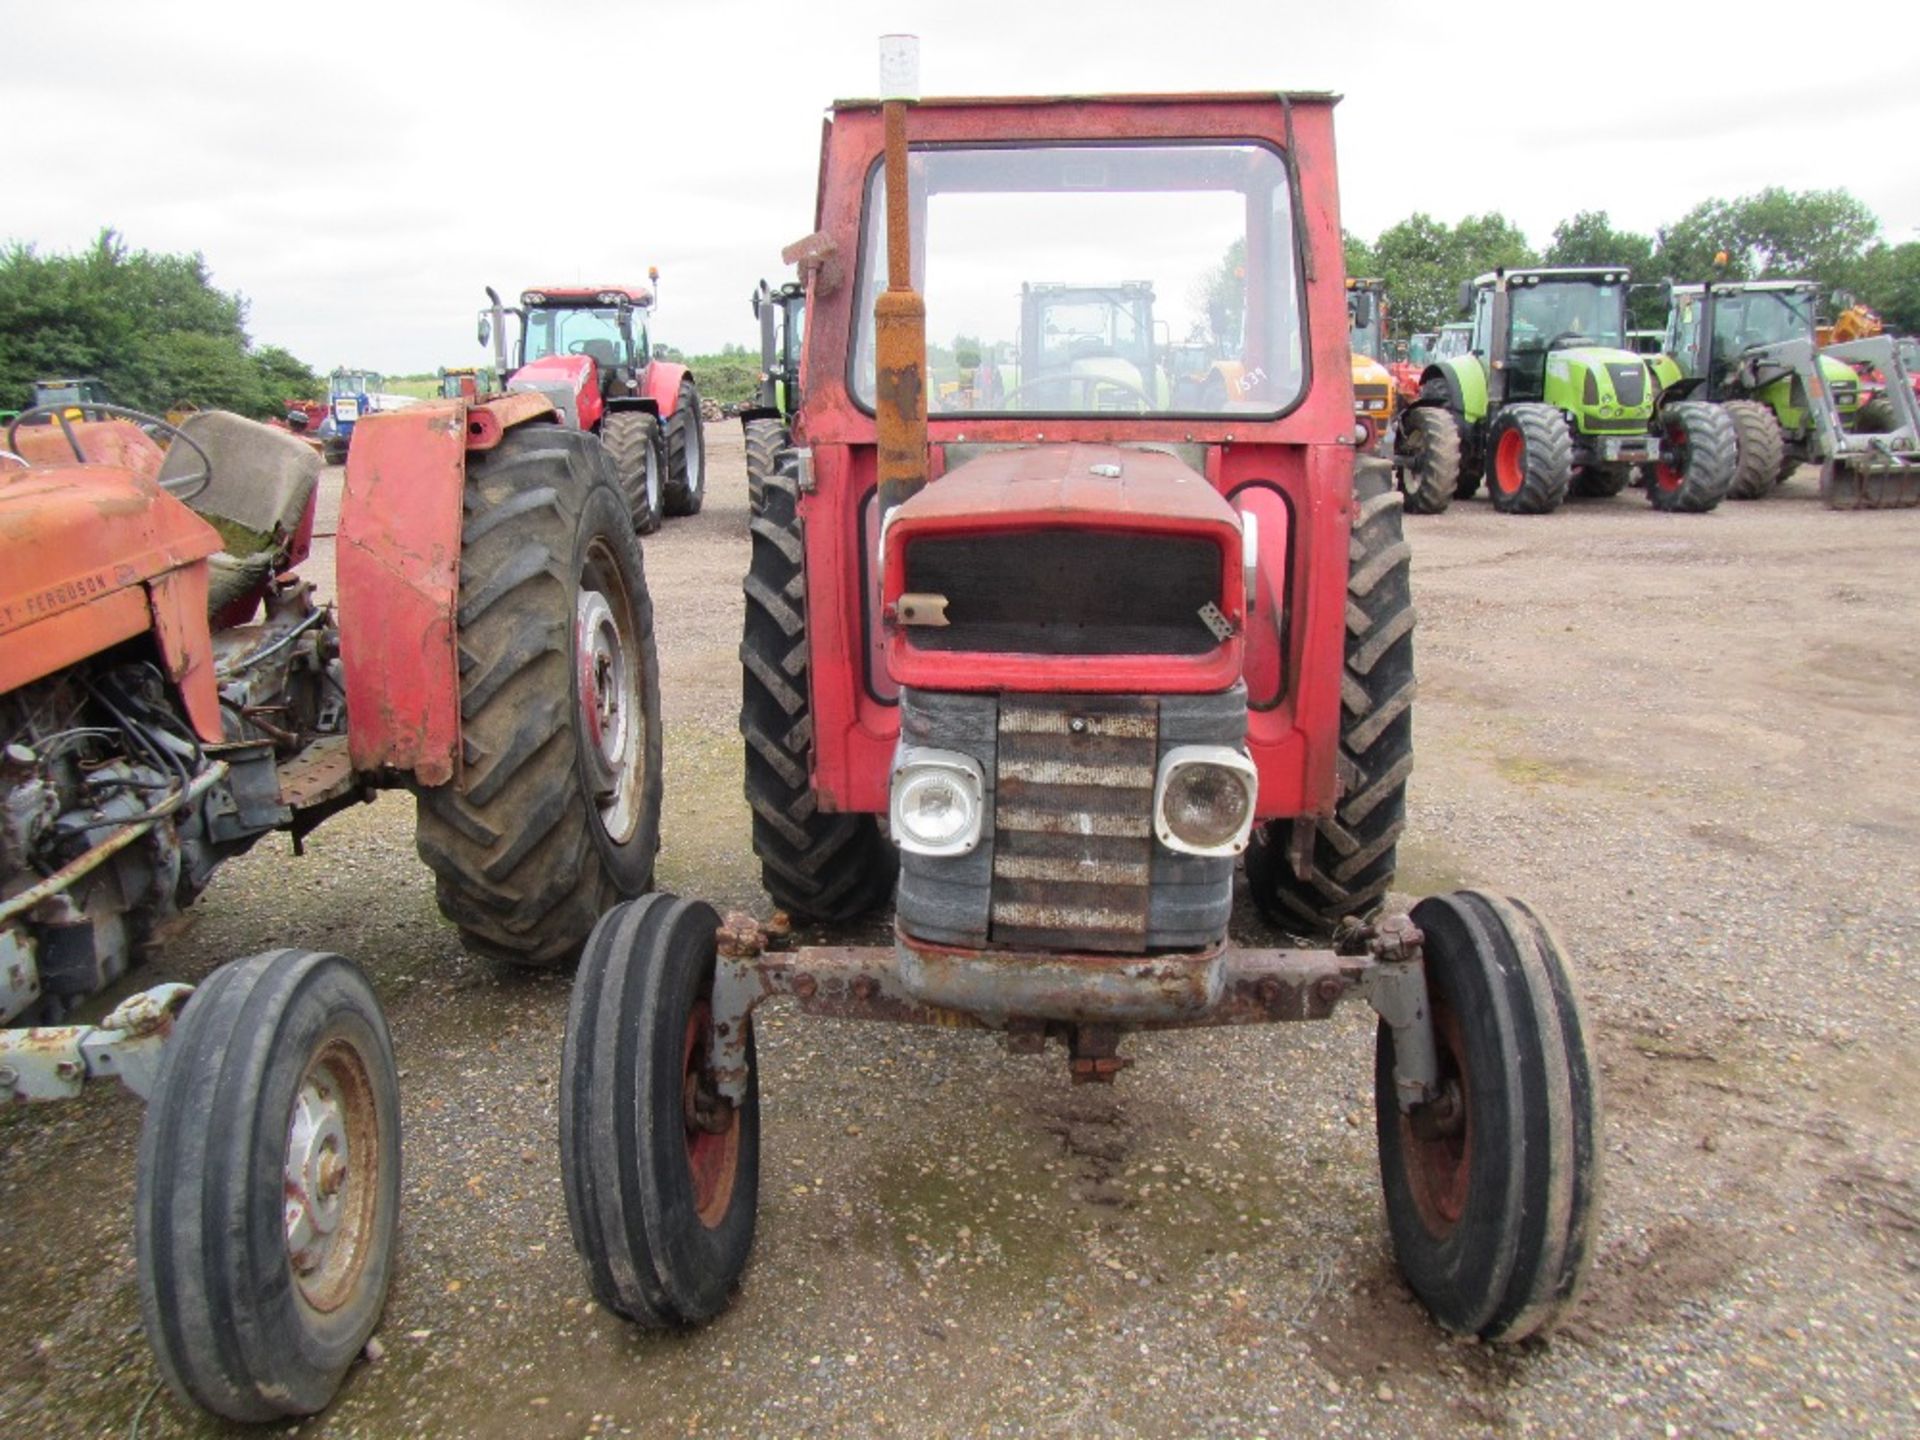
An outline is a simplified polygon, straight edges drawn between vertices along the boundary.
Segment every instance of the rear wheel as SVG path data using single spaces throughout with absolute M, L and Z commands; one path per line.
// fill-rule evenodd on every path
M 1761 499 L 1775 487 L 1785 459 L 1785 440 L 1774 412 L 1766 404 L 1749 400 L 1725 401 L 1721 407 L 1733 424 L 1736 449 L 1735 472 L 1727 493 L 1730 499 Z
M 1376 1052 L 1376 1135 L 1387 1215 L 1398 1264 L 1411 1288 L 1446 1329 L 1511 1342 L 1551 1327 L 1575 1301 L 1593 1252 L 1599 1175 L 1597 1080 L 1570 971 L 1548 928 L 1522 903 L 1470 890 L 1422 900 L 1410 915 L 1424 936 L 1425 969 L 1442 1094 L 1408 1114 L 1400 1110 L 1395 1092 L 1393 1031 L 1380 1024 Z
M 1343 918 L 1373 908 L 1393 883 L 1398 837 L 1405 825 L 1405 788 L 1413 766 L 1412 706 L 1415 695 L 1412 634 L 1416 622 L 1410 586 L 1410 549 L 1403 535 L 1400 499 L 1380 466 L 1363 465 L 1355 478 L 1359 516 L 1351 532 L 1340 746 L 1337 763 L 1342 793 L 1335 816 L 1315 824 L 1307 876 L 1296 875 L 1289 850 L 1294 821 L 1275 821 L 1257 831 L 1245 857 L 1249 888 L 1268 919 L 1296 933 L 1322 934 Z
M 1898 427 L 1898 419 L 1890 398 L 1884 394 L 1878 394 L 1866 402 L 1857 412 L 1851 429 L 1857 433 L 1888 434 Z
M 1461 467 L 1461 441 L 1459 424 L 1451 412 L 1441 407 L 1422 405 L 1403 412 L 1399 420 L 1393 470 L 1405 498 L 1405 511 L 1417 514 L 1436 514 L 1444 511 L 1455 496 Z
M 697 390 L 691 378 L 681 381 L 675 413 L 666 424 L 666 481 L 664 495 L 664 513 L 669 517 L 688 516 L 698 513 L 705 498 L 705 476 L 704 424 Z
M 1655 508 L 1672 512 L 1701 513 L 1715 508 L 1727 495 L 1734 478 L 1737 461 L 1737 444 L 1733 421 L 1721 406 L 1709 402 L 1683 401 L 1664 407 L 1654 420 L 1660 434 L 1660 459 L 1650 467 L 1647 487 L 1648 499 Z
M 471 950 L 519 964 L 549 967 L 569 964 L 606 907 L 650 888 L 658 844 L 662 753 L 658 667 L 641 550 L 602 445 L 591 436 L 547 426 L 511 429 L 496 449 L 472 457 L 465 489 L 458 618 L 462 763 L 454 782 L 418 792 L 417 849 L 436 875 L 439 904 Z
M 790 451 L 763 484 L 761 511 L 750 519 L 751 561 L 745 584 L 745 627 L 740 654 L 743 666 L 741 728 L 746 744 L 746 796 L 753 811 L 753 842 L 766 890 L 779 907 L 800 918 L 835 921 L 851 919 L 888 901 L 898 869 L 897 854 L 873 815 L 823 811 L 809 783 L 812 752 L 804 551 L 799 519 L 796 463 Z
M 1541 514 L 1556 510 L 1567 497 L 1572 475 L 1572 440 L 1560 411 L 1548 405 L 1527 403 L 1508 406 L 1495 417 L 1489 433 L 1488 492 L 1496 508 L 1509 514 Z
M 758 513 L 761 503 L 761 492 L 766 477 L 774 472 L 779 452 L 790 445 L 790 435 L 787 425 L 776 417 L 759 417 L 743 422 L 750 515 Z
M 229 1420 L 258 1422 L 316 1413 L 328 1403 L 380 1318 L 387 1292 L 400 1191 L 400 1140 L 397 1078 L 388 1031 L 372 990 L 358 968 L 336 955 L 285 949 L 225 965 L 191 997 L 164 1051 L 141 1134 L 136 1209 L 137 1264 L 143 1319 L 162 1374 L 177 1394 Z
M 747 1093 L 737 1108 L 718 1095 L 709 1061 L 718 914 L 706 904 L 655 895 L 614 907 L 596 926 L 576 975 L 563 1052 L 560 1105 L 561 1164 L 570 1228 L 594 1294 L 603 1305 L 643 1325 L 658 1327 L 707 1321 L 725 1308 L 750 1256 L 755 1229 L 759 1167 L 759 1113 L 752 1036 L 747 1037 Z
M 661 524 L 664 457 L 659 421 L 645 412 L 617 412 L 606 416 L 601 427 L 601 438 L 612 461 L 618 483 L 627 500 L 635 532 L 643 535 L 655 532 Z

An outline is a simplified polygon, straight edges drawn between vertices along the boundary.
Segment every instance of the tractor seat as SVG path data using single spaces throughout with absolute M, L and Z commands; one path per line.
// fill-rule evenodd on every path
M 601 370 L 607 371 L 616 367 L 619 363 L 617 350 L 613 342 L 603 339 L 591 339 L 583 342 L 582 353 L 594 361 Z
M 284 565 L 290 541 L 300 526 L 317 487 L 321 458 L 310 446 L 289 433 L 225 411 L 204 411 L 187 418 L 179 428 L 201 446 L 211 463 L 210 478 L 197 494 L 187 495 L 185 502 L 220 534 L 224 547 L 210 559 L 210 613 L 217 613 L 257 589 Z M 162 482 L 196 473 L 202 464 L 198 455 L 186 444 L 171 445 L 158 475 Z

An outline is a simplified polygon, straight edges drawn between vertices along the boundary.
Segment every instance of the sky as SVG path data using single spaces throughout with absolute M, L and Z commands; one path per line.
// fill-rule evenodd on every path
M 1889 241 L 1920 239 L 1919 4 L 1903 0 L 1818 28 L 1818 11 L 1680 0 L 1610 10 L 1532 3 L 1088 3 L 763 3 L 759 0 L 540 0 L 362 4 L 0 0 L 8 105 L 18 133 L 0 197 L 0 238 L 55 252 L 80 248 L 109 225 L 137 249 L 203 252 L 218 286 L 246 295 L 255 342 L 282 345 L 322 372 L 344 363 L 400 374 L 486 360 L 473 334 L 486 283 L 508 295 L 538 284 L 642 282 L 649 264 L 661 269 L 654 337 L 694 354 L 758 341 L 747 299 L 759 278 L 780 278 L 779 250 L 811 229 L 822 111 L 834 97 L 875 93 L 879 34 L 918 33 L 925 95 L 1301 89 L 1335 91 L 1344 225 L 1367 239 L 1416 210 L 1446 221 L 1499 209 L 1543 247 L 1556 223 L 1583 209 L 1608 210 L 1616 226 L 1650 233 L 1700 201 L 1766 188 L 1847 188 L 1877 213 Z

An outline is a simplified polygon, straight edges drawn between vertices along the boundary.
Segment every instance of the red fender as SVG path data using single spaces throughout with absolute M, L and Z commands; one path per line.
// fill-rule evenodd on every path
M 654 361 L 648 365 L 643 382 L 642 395 L 656 402 L 660 416 L 663 421 L 672 417 L 677 411 L 681 384 L 689 375 L 688 366 L 666 361 Z

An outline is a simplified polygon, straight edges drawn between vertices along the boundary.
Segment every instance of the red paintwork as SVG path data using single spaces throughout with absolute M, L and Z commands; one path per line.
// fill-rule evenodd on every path
M 1387 366 L 1401 400 L 1409 402 L 1417 400 L 1421 393 L 1421 379 L 1425 367 L 1407 361 L 1397 361 Z
M 121 420 L 72 422 L 73 435 L 87 463 L 113 466 L 148 480 L 157 478 L 164 459 L 164 449 L 134 423 Z M 56 423 L 25 425 L 16 429 L 12 449 L 34 466 L 70 466 L 77 463 L 73 447 L 62 427 Z
M 1139 441 L 1204 444 L 1204 478 L 1230 501 L 1290 517 L 1281 536 L 1262 535 L 1261 594 L 1284 597 L 1289 621 L 1284 654 L 1271 621 L 1271 597 L 1247 629 L 1245 675 L 1285 681 L 1274 704 L 1249 714 L 1249 750 L 1260 771 L 1259 816 L 1330 815 L 1338 794 L 1335 770 L 1344 639 L 1347 548 L 1352 514 L 1353 406 L 1331 99 L 1300 95 L 1291 101 L 1303 236 L 1312 262 L 1305 300 L 1311 345 L 1312 389 L 1292 413 L 1274 422 L 1229 415 L 1205 420 L 1106 415 L 1066 419 L 933 414 L 929 419 L 934 491 L 938 491 L 946 442 Z M 874 697 L 890 688 L 867 670 L 863 615 L 875 597 L 862 593 L 862 506 L 875 487 L 875 421 L 855 406 L 845 386 L 864 180 L 882 150 L 882 119 L 876 102 L 837 105 L 825 134 L 816 225 L 836 250 L 826 265 L 809 268 L 809 323 L 802 362 L 804 403 L 796 423 L 797 439 L 811 449 L 816 491 L 804 497 L 815 791 L 824 809 L 884 813 L 898 709 Z M 1288 117 L 1278 97 L 1270 95 L 922 101 L 908 115 L 911 142 L 1189 138 L 1260 139 L 1285 148 Z
M 593 430 L 598 426 L 604 411 L 604 400 L 595 363 L 585 355 L 548 355 L 530 362 L 513 372 L 513 383 L 567 389 L 573 398 L 573 411 L 582 430 Z
M 411 771 L 420 784 L 441 785 L 455 777 L 459 752 L 459 676 L 455 634 L 468 416 L 463 402 L 445 401 L 370 415 L 358 423 L 348 461 L 337 543 L 336 571 L 351 761 L 356 772 Z
M 666 361 L 653 361 L 647 366 L 642 379 L 642 395 L 655 401 L 662 421 L 672 417 L 677 411 L 681 384 L 689 374 L 688 366 Z
M 612 285 L 593 286 L 568 285 L 557 287 L 533 286 L 523 292 L 523 296 L 537 293 L 545 297 L 543 304 L 562 307 L 595 305 L 599 296 L 605 294 L 623 294 L 635 307 L 647 307 L 653 304 L 653 295 L 650 289 L 644 286 Z
M 7 557 L 0 590 L 0 693 L 49 675 L 129 638 L 155 631 L 161 663 L 181 688 L 188 715 L 201 739 L 218 740 L 221 734 L 206 613 L 206 558 L 220 548 L 218 532 L 151 479 L 121 466 L 64 464 L 0 472 L 0 555 Z M 81 426 L 83 451 L 94 448 L 84 432 L 109 426 Z M 100 442 L 111 447 L 121 442 L 109 434 Z
M 1211 538 L 1222 551 L 1222 591 L 1215 602 L 1237 628 L 1245 616 L 1239 523 L 1231 506 L 1174 456 L 1108 446 L 1052 445 L 982 455 L 917 494 L 894 511 L 886 539 L 883 595 L 889 616 L 904 590 L 905 554 L 915 539 L 927 536 L 1060 529 L 1077 534 L 1099 529 Z M 1243 641 L 1238 633 L 1206 655 L 1191 657 L 1084 655 L 1032 655 L 921 651 L 912 646 L 908 627 L 888 626 L 887 667 L 897 685 L 968 691 L 1001 690 L 1113 692 L 1204 693 L 1228 689 L 1242 673 Z M 1096 477 L 1092 465 L 1119 465 L 1119 480 Z M 1072 543 L 1069 535 L 1061 541 L 1065 564 Z

